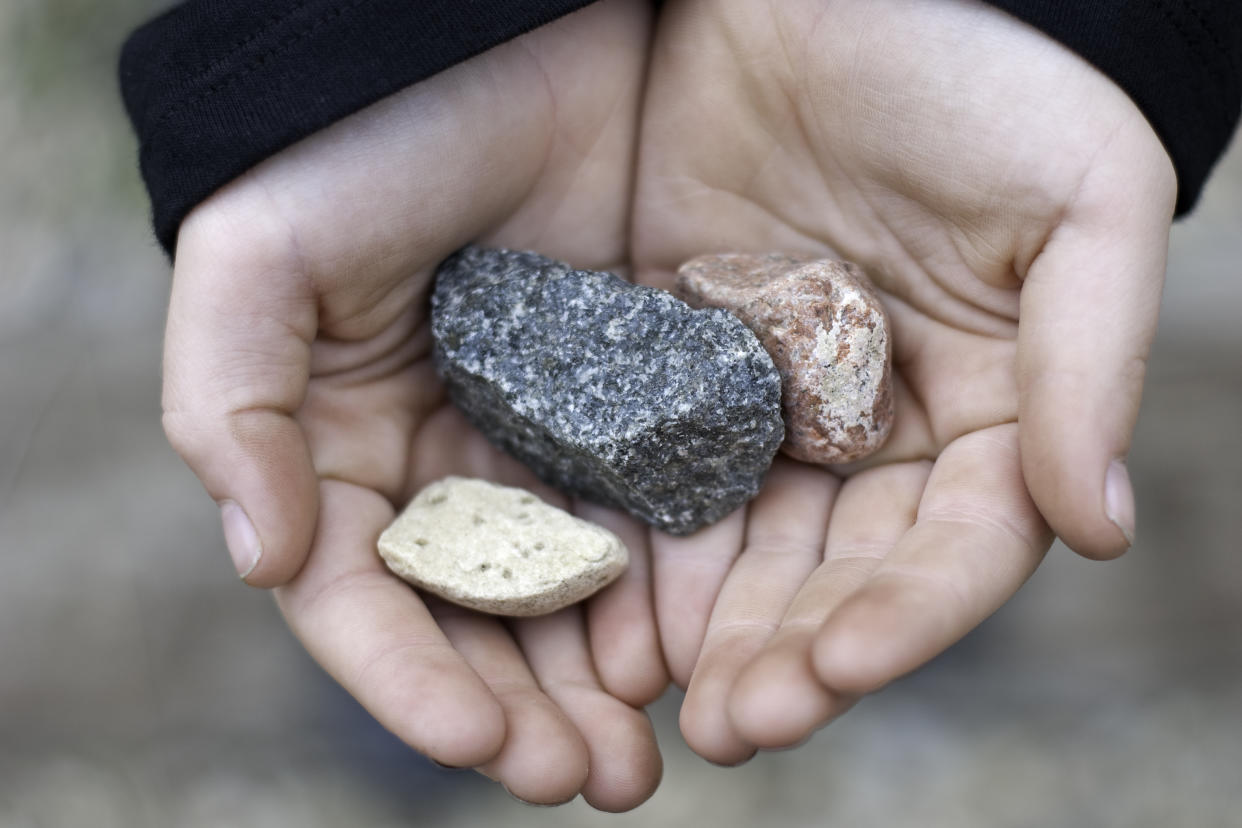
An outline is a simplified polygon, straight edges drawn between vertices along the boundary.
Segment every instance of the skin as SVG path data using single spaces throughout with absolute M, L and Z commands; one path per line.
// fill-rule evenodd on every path
M 708 760 L 732 765 L 760 750 L 793 746 L 866 694 L 933 658 L 998 608 L 1038 566 L 1055 533 L 1084 556 L 1110 559 L 1127 548 L 1134 507 L 1127 483 L 1107 502 L 1105 476 L 1128 449 L 1156 317 L 1176 185 L 1169 158 L 1137 108 L 1105 77 L 1041 34 L 986 6 L 962 0 L 669 1 L 654 22 L 647 2 L 605 0 L 384 100 L 272 157 L 203 202 L 181 226 L 167 329 L 164 404 L 167 436 L 228 514 L 226 537 L 236 553 L 241 510 L 263 551 L 244 581 L 274 590 L 284 617 L 314 657 L 392 732 L 441 764 L 477 768 L 525 801 L 554 804 L 579 794 L 602 810 L 632 809 L 653 793 L 662 767 L 644 707 L 672 680 L 687 690 L 681 721 L 687 743 Z M 434 265 L 466 241 L 539 250 L 585 267 L 613 268 L 666 288 L 679 261 L 722 249 L 819 253 L 856 260 L 869 270 L 893 319 L 898 423 L 885 449 L 855 466 L 827 469 L 779 460 L 755 502 L 689 538 L 671 538 L 597 506 L 567 503 L 488 445 L 448 404 L 431 366 L 425 300 Z M 377 535 L 419 487 L 450 472 L 525 486 L 621 534 L 634 558 L 628 575 L 588 603 L 544 618 L 505 622 L 427 600 L 387 573 L 373 550 Z

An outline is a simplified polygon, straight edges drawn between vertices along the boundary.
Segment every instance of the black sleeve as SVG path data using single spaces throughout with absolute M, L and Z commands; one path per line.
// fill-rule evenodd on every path
M 151 198 L 155 231 L 160 244 L 171 254 L 180 222 L 197 203 L 256 163 L 304 137 L 400 89 L 587 4 L 591 0 L 189 0 L 137 30 L 126 43 L 121 58 L 121 85 L 126 107 L 139 138 L 141 170 Z M 1148 118 L 1170 154 L 1179 177 L 1178 213 L 1188 212 L 1237 124 L 1242 96 L 1242 0 L 1092 0 L 989 0 L 992 4 L 1036 26 L 1080 53 L 1125 89 Z
M 171 256 L 180 222 L 193 207 L 230 180 L 292 143 L 394 92 L 589 3 L 594 0 L 188 0 L 132 33 L 121 52 L 120 77 L 124 103 L 139 138 L 140 166 L 152 203 L 154 229 L 159 242 Z
M 1226 148 L 1237 124 L 1242 103 L 1242 0 L 1014 0 L 987 1 L 1038 28 L 1083 56 L 1127 92 L 1160 137 L 1176 168 L 1179 185 L 1177 212 L 1182 215 L 1193 207 L 1212 168 Z

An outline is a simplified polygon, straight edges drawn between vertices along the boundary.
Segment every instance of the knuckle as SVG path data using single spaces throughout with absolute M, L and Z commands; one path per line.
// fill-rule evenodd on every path
M 167 440 L 174 450 L 192 467 L 196 467 L 209 453 L 208 446 L 209 442 L 207 430 L 196 416 L 186 411 L 165 409 L 162 414 L 162 425 Z

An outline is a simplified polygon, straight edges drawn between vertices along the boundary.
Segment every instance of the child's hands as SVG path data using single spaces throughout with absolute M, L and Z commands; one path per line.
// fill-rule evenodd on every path
M 633 808 L 655 789 L 661 766 L 650 724 L 636 707 L 651 701 L 667 684 L 649 597 L 644 531 L 614 514 L 587 510 L 623 536 L 635 558 L 629 575 L 588 607 L 511 623 L 429 602 L 387 572 L 374 550 L 378 534 L 419 487 L 450 472 L 530 485 L 530 474 L 495 451 L 449 407 L 431 363 L 426 297 L 435 264 L 470 239 L 533 248 L 600 268 L 624 264 L 634 136 L 649 28 L 647 3 L 616 0 L 588 8 L 390 98 L 272 157 L 198 207 L 180 229 L 167 335 L 164 404 L 167 435 L 222 507 L 229 546 L 248 584 L 276 588 L 281 612 L 315 658 L 386 726 L 421 752 L 446 765 L 478 767 L 527 801 L 559 802 L 580 792 L 599 809 Z
M 272 158 L 198 207 L 181 228 L 166 347 L 166 425 L 170 438 L 224 509 L 227 537 L 249 584 L 278 587 L 280 608 L 313 655 L 386 726 L 442 764 L 479 766 L 526 800 L 557 802 L 581 790 L 597 808 L 631 808 L 651 793 L 660 771 L 650 726 L 637 710 L 667 683 L 665 664 L 688 691 L 682 727 L 693 748 L 714 761 L 739 762 L 758 748 L 793 745 L 859 697 L 934 657 L 1003 603 L 1039 563 L 1054 530 L 1089 557 L 1119 555 L 1134 514 L 1127 484 L 1113 472 L 1115 502 L 1106 502 L 1106 479 L 1128 447 L 1159 296 L 1175 183 L 1167 156 L 1137 109 L 1112 83 L 1055 43 L 990 8 L 965 0 L 799 0 L 760 7 L 742 0 L 666 2 L 644 103 L 648 3 L 606 0 L 392 97 Z M 447 405 L 431 365 L 424 303 L 435 264 L 467 240 L 540 250 L 582 266 L 626 267 L 632 260 L 641 281 L 667 286 L 677 263 L 699 253 L 735 249 L 823 252 L 862 262 L 876 278 L 893 318 L 900 418 L 888 447 L 861 467 L 826 471 L 779 460 L 761 496 L 746 509 L 688 539 L 673 539 L 594 506 L 579 510 L 619 532 L 634 555 L 629 575 L 582 608 L 511 624 L 431 603 L 386 573 L 374 551 L 375 536 L 416 489 L 449 471 L 533 486 L 528 473 L 493 450 Z M 636 203 L 630 204 L 640 103 L 644 111 Z
M 974 0 L 805 0 L 762 5 L 740 0 L 689 0 L 664 6 L 645 103 L 632 255 L 640 280 L 668 287 L 677 264 L 692 255 L 730 249 L 820 252 L 864 263 L 883 290 L 894 328 L 898 422 L 889 444 L 860 468 L 825 471 L 783 462 L 748 511 L 685 541 L 658 537 L 653 546 L 658 622 L 672 676 L 688 689 L 681 726 L 692 747 L 715 762 L 738 762 L 759 748 L 792 746 L 860 697 L 933 658 L 998 608 L 1039 564 L 1055 532 L 1089 558 L 1112 558 L 1126 549 L 1135 509 L 1124 468 L 1160 296 L 1176 184 L 1170 160 L 1139 110 L 1111 81 L 1047 37 Z

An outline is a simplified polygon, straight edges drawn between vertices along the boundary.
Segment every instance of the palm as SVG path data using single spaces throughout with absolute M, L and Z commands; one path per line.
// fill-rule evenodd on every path
M 1018 320 L 1025 276 L 1103 184 L 1091 170 L 1097 154 L 1128 141 L 1163 157 L 1141 117 L 1119 90 L 1034 32 L 974 2 L 919 4 L 894 2 L 684 3 L 667 7 L 656 41 L 644 117 L 633 248 L 640 279 L 668 288 L 676 264 L 696 254 L 727 249 L 800 251 L 848 258 L 865 265 L 885 296 L 894 326 L 898 422 L 885 449 L 859 466 L 819 472 L 789 464 L 775 470 L 772 485 L 785 490 L 780 501 L 762 496 L 733 531 L 748 552 L 739 559 L 701 540 L 656 543 L 656 591 L 661 633 L 674 678 L 690 685 L 682 728 L 696 750 L 717 761 L 737 762 L 759 748 L 792 745 L 864 693 L 931 658 L 997 608 L 1036 567 L 1053 538 L 1029 492 L 1019 455 L 1020 357 Z M 694 616 L 659 599 L 696 593 L 701 611 Z M 1116 545 L 1070 527 L 1087 552 Z M 988 67 L 1004 67 L 1005 76 L 988 84 Z

